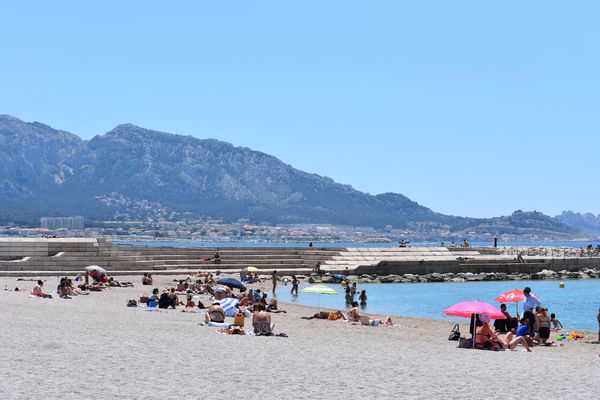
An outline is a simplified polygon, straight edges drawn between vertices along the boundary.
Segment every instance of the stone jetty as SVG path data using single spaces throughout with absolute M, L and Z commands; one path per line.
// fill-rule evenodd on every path
M 9 276 L 72 274 L 91 264 L 101 265 L 114 275 L 148 272 L 155 274 L 166 273 L 182 273 L 201 270 L 231 272 L 250 266 L 258 268 L 260 274 L 269 274 L 276 269 L 279 275 L 303 275 L 315 282 L 332 282 L 340 279 L 338 275 L 345 275 L 362 282 L 378 282 L 387 283 L 499 280 L 543 279 L 578 279 L 597 278 L 600 274 L 600 258 L 592 254 L 580 257 L 579 253 L 547 251 L 536 251 L 534 255 L 523 254 L 523 260 L 519 260 L 505 248 L 396 247 L 390 248 L 248 247 L 176 247 L 133 245 L 114 245 L 101 238 L 0 238 L 0 275 Z M 319 261 L 325 275 L 311 275 L 313 267 Z M 216 264 L 212 261 L 216 251 L 220 254 L 221 263 Z

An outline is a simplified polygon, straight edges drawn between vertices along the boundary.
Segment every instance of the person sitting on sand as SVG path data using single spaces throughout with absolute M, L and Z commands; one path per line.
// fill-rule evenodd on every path
M 478 318 L 484 324 L 477 328 L 476 332 L 475 343 L 476 347 L 480 349 L 499 350 L 503 349 L 503 344 L 499 338 L 490 326 L 489 323 L 490 319 L 489 315 L 481 314 Z
M 259 303 L 257 306 L 257 311 L 253 314 L 252 321 L 253 328 L 256 335 L 267 335 L 272 334 L 274 327 L 271 321 L 271 317 L 269 313 L 267 313 L 263 304 Z
M 215 301 L 212 305 L 207 311 L 205 315 L 205 321 L 206 323 L 210 322 L 221 323 L 225 322 L 225 313 L 223 309 L 218 301 Z
M 519 336 L 515 336 L 515 328 L 505 334 L 501 339 L 504 348 L 512 350 L 516 348 L 517 345 L 521 344 L 528 352 L 532 351 L 525 337 Z
M 52 295 L 43 293 L 43 288 L 44 282 L 41 280 L 37 280 L 37 285 L 33 287 L 31 291 L 31 295 L 34 296 L 44 298 L 52 298 Z
M 186 303 L 185 308 L 195 308 L 196 306 L 196 305 L 193 300 L 193 297 L 190 293 L 187 297 L 187 299 Z
M 61 279 L 57 289 L 57 292 L 60 298 L 67 299 L 71 299 L 71 296 L 69 296 L 69 290 L 67 286 L 67 278 L 65 277 Z
M 213 258 L 213 263 L 216 264 L 220 264 L 221 262 L 220 254 L 217 252 L 216 252 Z
M 529 333 L 528 318 L 524 317 L 520 320 L 520 324 L 518 327 L 516 331 L 516 335 L 519 337 L 523 337 L 526 342 L 530 347 L 533 346 L 534 342 Z
M 359 304 L 356 302 L 352 302 L 352 308 L 348 311 L 347 315 L 347 319 L 351 322 L 358 322 L 360 321 L 360 317 L 359 310 L 358 311 Z
M 277 299 L 273 298 L 272 298 L 266 306 L 266 310 L 267 312 L 276 313 L 287 313 L 287 311 L 278 309 L 278 304 Z
M 186 291 L 186 288 L 183 280 L 179 280 L 178 284 L 175 290 L 176 292 L 183 293 Z
M 144 273 L 144 275 L 142 279 L 142 285 L 152 285 L 153 283 L 153 279 L 150 273 Z
M 555 313 L 551 313 L 550 317 L 550 321 L 552 326 L 552 330 L 557 331 L 563 329 L 563 326 L 560 320 L 557 319 Z

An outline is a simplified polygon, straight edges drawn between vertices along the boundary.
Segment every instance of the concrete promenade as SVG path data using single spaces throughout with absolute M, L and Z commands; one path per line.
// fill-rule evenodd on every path
M 543 270 L 560 271 L 578 271 L 585 268 L 600 268 L 600 257 L 571 257 L 525 256 L 526 263 L 519 262 L 513 255 L 504 255 L 492 248 L 455 248 L 437 247 L 351 248 L 283 247 L 183 247 L 113 245 L 100 238 L 55 238 L 41 239 L 19 238 L 0 238 L 0 275 L 9 276 L 70 274 L 92 264 L 100 265 L 113 274 L 120 274 L 149 272 L 154 274 L 204 270 L 237 271 L 249 265 L 256 266 L 264 275 L 276 269 L 280 275 L 297 274 L 309 274 L 316 262 L 321 262 L 323 270 L 335 273 L 384 275 L 388 274 L 477 273 L 497 272 L 502 273 L 523 273 L 532 274 Z M 221 264 L 214 264 L 211 259 L 218 250 L 221 258 Z

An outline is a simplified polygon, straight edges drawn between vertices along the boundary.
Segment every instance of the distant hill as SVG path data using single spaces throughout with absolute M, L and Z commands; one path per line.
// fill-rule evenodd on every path
M 555 218 L 562 223 L 584 232 L 590 235 L 593 235 L 600 238 L 600 214 L 597 216 L 591 213 L 578 213 L 570 211 L 563 211 L 561 215 L 556 216 Z
M 77 214 L 93 220 L 162 218 L 173 219 L 212 217 L 230 221 L 241 219 L 267 224 L 294 223 L 325 223 L 355 226 L 392 227 L 418 231 L 435 230 L 457 232 L 519 232 L 548 234 L 566 237 L 579 231 L 541 213 L 516 213 L 507 217 L 479 219 L 443 215 L 417 203 L 400 194 L 390 193 L 370 195 L 333 181 L 329 178 L 300 171 L 270 155 L 213 139 L 200 139 L 149 130 L 129 124 L 120 125 L 109 132 L 86 141 L 73 134 L 52 128 L 39 122 L 27 123 L 11 116 L 0 116 L 0 200 L 3 206 L 0 212 L 0 221 L 30 222 L 35 224 L 40 216 Z

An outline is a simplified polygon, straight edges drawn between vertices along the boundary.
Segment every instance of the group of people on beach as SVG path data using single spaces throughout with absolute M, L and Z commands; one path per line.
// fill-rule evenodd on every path
M 484 314 L 472 317 L 471 330 L 475 327 L 475 344 L 476 348 L 497 350 L 502 349 L 513 349 L 520 344 L 529 352 L 534 345 L 550 346 L 554 343 L 549 341 L 551 331 L 559 331 L 564 328 L 561 322 L 554 313 L 548 313 L 548 309 L 532 294 L 530 287 L 525 287 L 522 292 L 525 297 L 523 305 L 523 316 L 512 317 L 507 310 L 506 304 L 501 304 L 500 309 L 506 319 L 496 319 L 493 324 L 493 329 L 490 323 L 490 317 Z M 599 325 L 600 323 L 600 310 L 599 312 Z

